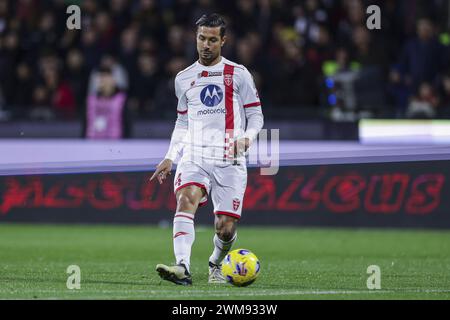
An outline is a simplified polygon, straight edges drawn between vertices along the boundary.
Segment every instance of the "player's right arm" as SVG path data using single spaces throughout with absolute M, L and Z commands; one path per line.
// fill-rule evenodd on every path
M 154 173 L 150 179 L 151 182 L 156 176 L 160 184 L 163 183 L 167 176 L 171 174 L 172 167 L 173 163 L 177 158 L 182 151 L 184 144 L 184 138 L 186 137 L 188 130 L 188 126 L 187 103 L 185 95 L 182 92 L 179 83 L 178 79 L 176 77 L 175 82 L 175 92 L 178 99 L 177 113 L 178 114 L 174 129 L 172 133 L 170 145 L 168 150 L 163 160 L 158 164 Z

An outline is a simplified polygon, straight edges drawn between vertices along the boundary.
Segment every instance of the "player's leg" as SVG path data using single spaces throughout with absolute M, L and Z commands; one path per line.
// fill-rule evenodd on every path
M 238 220 L 237 218 L 225 215 L 215 215 L 215 234 L 213 239 L 214 247 L 213 251 L 209 259 L 209 283 L 224 283 L 226 282 L 221 272 L 221 265 L 223 260 L 230 250 L 235 242 L 237 238 L 237 224 Z
M 161 264 L 157 265 L 157 271 L 163 279 L 179 284 L 187 285 L 192 284 L 190 273 L 190 263 L 191 249 L 195 239 L 194 217 L 198 207 L 206 203 L 209 184 L 209 178 L 202 169 L 191 164 L 179 164 L 175 177 L 174 185 L 177 204 L 176 211 L 173 222 L 173 244 L 176 261 L 176 266 L 169 266 Z
M 163 279 L 182 285 L 188 285 L 192 284 L 192 280 L 190 272 L 190 264 L 191 250 L 195 239 L 194 216 L 200 202 L 200 201 L 206 194 L 205 190 L 195 185 L 191 185 L 176 192 L 177 208 L 173 223 L 173 245 L 176 262 L 176 266 L 169 266 L 162 264 L 157 265 L 156 270 Z
M 184 265 L 187 269 L 190 273 L 190 263 L 191 249 L 195 239 L 194 216 L 202 198 L 206 196 L 206 190 L 196 185 L 191 185 L 177 191 L 176 195 L 177 203 L 177 207 L 173 222 L 173 246 L 177 265 Z
M 225 215 L 215 215 L 215 234 L 213 239 L 214 243 L 214 250 L 208 261 L 215 265 L 220 265 L 225 257 L 228 253 L 236 240 L 237 236 L 237 224 L 238 220 L 237 218 Z
M 215 234 L 213 240 L 214 248 L 209 260 L 209 283 L 224 283 L 225 281 L 221 273 L 221 265 L 223 260 L 231 249 L 237 238 L 237 223 L 241 215 L 243 199 L 246 187 L 247 175 L 246 167 L 240 166 L 229 166 L 222 168 L 216 168 L 213 173 L 212 190 L 211 194 L 214 206 L 215 220 Z

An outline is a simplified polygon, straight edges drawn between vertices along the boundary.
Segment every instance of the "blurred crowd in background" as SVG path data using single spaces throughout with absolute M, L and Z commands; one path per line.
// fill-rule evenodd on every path
M 124 106 L 129 117 L 143 119 L 173 119 L 175 115 L 174 75 L 197 59 L 194 22 L 204 13 L 218 12 L 224 16 L 228 24 L 226 44 L 222 56 L 246 66 L 253 75 L 260 93 L 266 115 L 276 118 L 328 116 L 335 120 L 353 120 L 359 117 L 432 118 L 450 118 L 450 36 L 449 5 L 447 0 L 341 0 L 252 0 L 230 1 L 194 0 L 93 0 L 75 1 L 53 0 L 0 0 L 0 113 L 6 119 L 83 119 L 86 115 L 88 97 L 118 92 L 125 93 Z M 81 30 L 68 30 L 66 9 L 71 3 L 81 7 Z M 381 30 L 368 30 L 366 7 L 373 4 L 381 7 Z M 98 73 L 111 74 L 112 82 Z

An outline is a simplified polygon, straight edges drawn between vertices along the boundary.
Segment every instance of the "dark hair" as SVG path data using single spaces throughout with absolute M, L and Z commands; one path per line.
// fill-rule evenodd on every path
M 220 15 L 216 13 L 211 13 L 213 14 L 205 14 L 200 17 L 195 24 L 197 28 L 201 26 L 210 27 L 220 27 L 220 34 L 222 38 L 225 34 L 226 29 L 226 25 L 225 21 Z

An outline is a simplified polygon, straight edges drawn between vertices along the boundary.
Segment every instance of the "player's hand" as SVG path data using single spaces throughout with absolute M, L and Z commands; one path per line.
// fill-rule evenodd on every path
M 158 164 L 154 173 L 150 179 L 151 182 L 156 176 L 160 184 L 162 184 L 169 174 L 170 176 L 171 174 L 172 166 L 173 164 L 172 160 L 168 159 L 164 159 Z
M 250 147 L 250 139 L 248 138 L 241 138 L 235 141 L 234 141 L 233 145 L 231 149 L 233 153 L 232 157 L 237 157 L 245 154 Z

